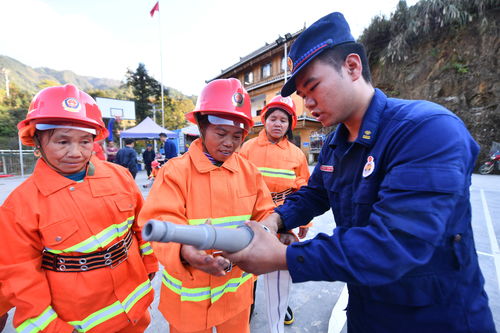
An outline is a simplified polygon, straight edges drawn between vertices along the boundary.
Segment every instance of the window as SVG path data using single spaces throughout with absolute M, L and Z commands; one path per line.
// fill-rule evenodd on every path
M 250 71 L 250 72 L 245 73 L 244 78 L 244 84 L 247 85 L 252 84 L 253 82 L 253 72 Z
M 271 76 L 271 63 L 267 63 L 267 64 L 262 65 L 261 70 L 261 78 L 263 78 L 263 79 L 268 77 Z
M 287 59 L 283 56 L 282 55 L 281 62 L 281 71 L 283 71 L 284 72 L 287 66 Z
M 266 101 L 265 97 L 267 97 L 263 94 L 259 95 L 258 95 L 251 98 L 251 109 L 252 117 L 255 117 L 260 115 L 263 108 L 264 108 Z

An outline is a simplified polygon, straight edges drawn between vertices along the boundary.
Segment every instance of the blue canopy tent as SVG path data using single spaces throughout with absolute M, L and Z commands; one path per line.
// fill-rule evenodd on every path
M 162 127 L 157 124 L 150 118 L 146 117 L 143 121 L 136 126 L 120 132 L 120 147 L 123 147 L 122 139 L 128 138 L 139 139 L 154 139 L 154 146 L 155 152 L 157 149 L 156 142 L 159 138 L 159 134 L 163 133 L 167 134 L 167 137 L 175 139 L 176 145 L 178 145 L 178 135 L 176 132 L 168 130 Z
M 120 140 L 125 138 L 144 139 L 159 139 L 159 133 L 166 133 L 169 138 L 173 138 L 177 139 L 178 134 L 173 131 L 168 130 L 162 127 L 157 124 L 150 118 L 146 117 L 143 121 L 136 126 L 120 132 Z
M 175 139 L 177 145 L 178 143 L 178 135 L 176 132 L 168 130 L 162 127 L 157 124 L 150 118 L 146 117 L 143 121 L 136 126 L 120 132 L 120 147 L 123 147 L 122 139 L 128 138 L 139 139 L 150 139 L 154 140 L 154 150 L 157 151 L 156 142 L 159 138 L 159 134 L 163 133 L 167 134 L 167 137 Z

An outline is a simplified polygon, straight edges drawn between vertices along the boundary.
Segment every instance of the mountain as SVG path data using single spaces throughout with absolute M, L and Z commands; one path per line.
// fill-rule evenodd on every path
M 33 93 L 39 90 L 38 85 L 43 81 L 55 81 L 62 84 L 71 83 L 84 90 L 97 89 L 110 89 L 119 87 L 122 83 L 118 80 L 77 75 L 77 74 L 69 70 L 59 71 L 44 67 L 38 68 L 34 68 L 26 65 L 8 56 L 0 55 L 0 69 L 7 69 L 10 83 L 16 85 L 22 89 Z M 0 88 L 5 88 L 5 81 L 2 76 L 0 83 Z

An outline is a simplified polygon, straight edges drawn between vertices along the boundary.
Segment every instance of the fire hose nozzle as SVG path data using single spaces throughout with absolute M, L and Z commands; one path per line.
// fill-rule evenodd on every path
M 254 234 L 251 228 L 245 225 L 237 228 L 229 228 L 217 227 L 208 224 L 194 225 L 181 225 L 170 222 L 157 220 L 149 220 L 145 225 L 142 231 L 142 238 L 147 241 L 165 242 L 173 242 L 195 246 L 197 248 L 201 250 L 210 249 L 216 249 L 228 252 L 236 252 L 242 250 L 250 243 L 253 238 Z

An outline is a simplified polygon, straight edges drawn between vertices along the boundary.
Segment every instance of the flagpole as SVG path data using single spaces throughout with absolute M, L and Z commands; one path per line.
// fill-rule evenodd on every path
M 164 96 L 163 75 L 163 63 L 162 50 L 162 46 L 161 17 L 161 12 L 159 8 L 158 6 L 158 8 L 159 27 L 160 49 L 160 60 L 161 80 L 161 99 L 162 119 L 162 125 L 163 129 L 165 127 L 164 120 Z M 160 1 L 160 0 L 158 0 L 158 5 L 159 7 Z

